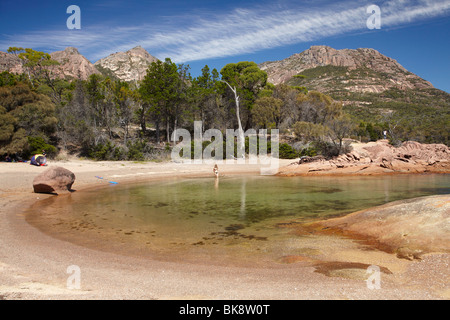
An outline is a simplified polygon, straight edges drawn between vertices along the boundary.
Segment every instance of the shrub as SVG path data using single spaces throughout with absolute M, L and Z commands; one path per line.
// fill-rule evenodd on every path
M 89 157 L 94 159 L 97 160 L 125 160 L 127 156 L 127 154 L 123 147 L 119 146 L 117 146 L 110 141 L 109 140 L 105 142 L 107 143 L 100 143 L 91 149 L 89 153 Z
M 145 160 L 144 154 L 143 153 L 145 149 L 146 145 L 146 143 L 142 141 L 132 142 L 129 141 L 127 144 L 128 149 L 127 156 L 128 160 L 142 161 Z
M 330 142 L 328 142 L 321 140 L 323 141 L 317 141 L 313 143 L 315 149 L 322 155 L 326 158 L 331 158 L 335 157 L 339 155 L 339 148 L 334 144 Z
M 58 151 L 56 147 L 45 142 L 45 140 L 41 137 L 27 137 L 28 141 L 29 151 L 29 155 L 39 154 L 44 152 L 44 149 L 48 157 L 52 158 L 56 156 Z
M 306 156 L 313 157 L 317 155 L 318 153 L 317 149 L 313 147 L 305 147 L 307 148 L 303 148 L 299 153 L 300 158 L 301 157 Z
M 279 158 L 282 159 L 294 159 L 298 157 L 298 153 L 293 147 L 286 143 L 284 143 L 279 145 Z

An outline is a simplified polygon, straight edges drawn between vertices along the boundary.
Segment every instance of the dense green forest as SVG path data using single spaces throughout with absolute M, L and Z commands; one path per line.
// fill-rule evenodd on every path
M 212 128 L 222 130 L 238 128 L 238 118 L 236 114 L 236 97 L 231 89 L 235 88 L 240 101 L 239 118 L 244 130 L 278 128 L 282 134 L 280 158 L 295 158 L 301 155 L 311 155 L 322 154 L 328 157 L 347 151 L 346 138 L 368 141 L 382 138 L 382 130 L 389 130 L 389 138 L 395 143 L 410 139 L 425 142 L 448 143 L 448 130 L 444 132 L 433 130 L 423 133 L 425 140 L 412 134 L 411 124 L 394 122 L 387 118 L 382 121 L 370 115 L 355 117 L 338 102 L 327 95 L 298 86 L 280 85 L 275 86 L 267 81 L 267 74 L 253 62 L 243 62 L 228 64 L 219 71 L 205 66 L 198 77 L 191 77 L 188 65 L 178 65 L 169 60 L 152 62 L 143 81 L 130 83 L 112 79 L 106 76 L 92 75 L 86 80 L 67 80 L 54 78 L 50 67 L 59 64 L 47 54 L 30 49 L 10 48 L 22 58 L 25 73 L 20 75 L 4 72 L 0 74 L 0 157 L 10 156 L 25 159 L 45 149 L 49 157 L 57 158 L 67 154 L 101 160 L 166 160 L 170 155 L 170 151 L 176 142 L 171 140 L 172 133 L 179 127 L 193 131 L 195 121 L 202 121 L 204 131 Z

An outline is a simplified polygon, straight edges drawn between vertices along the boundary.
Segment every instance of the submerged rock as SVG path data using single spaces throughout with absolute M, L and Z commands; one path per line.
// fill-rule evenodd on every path
M 66 192 L 70 191 L 73 184 L 75 180 L 75 174 L 68 170 L 64 168 L 60 167 L 51 167 L 37 176 L 33 181 L 33 188 L 35 193 L 59 193 Z

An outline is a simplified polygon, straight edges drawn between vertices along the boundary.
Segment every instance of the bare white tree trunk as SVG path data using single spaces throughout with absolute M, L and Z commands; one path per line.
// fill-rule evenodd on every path
M 176 114 L 175 117 L 174 126 L 173 137 L 176 137 L 177 127 L 177 122 L 178 118 Z M 174 138 L 173 141 L 173 145 L 176 145 L 176 142 Z
M 234 94 L 235 98 L 236 108 L 236 113 L 238 124 L 238 131 L 239 137 L 238 141 L 239 145 L 238 146 L 241 151 L 242 157 L 245 158 L 245 138 L 243 129 L 241 124 L 240 115 L 239 96 L 238 96 L 236 87 L 232 87 L 229 83 L 223 80 L 220 80 L 223 82 L 227 84 Z

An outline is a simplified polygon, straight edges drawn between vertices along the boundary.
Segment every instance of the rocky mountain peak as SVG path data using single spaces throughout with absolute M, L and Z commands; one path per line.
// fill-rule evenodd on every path
M 64 78 L 75 78 L 85 80 L 92 74 L 100 74 L 100 72 L 96 69 L 92 63 L 79 53 L 78 49 L 73 47 L 68 47 L 62 51 L 57 51 L 50 54 L 52 59 L 57 61 L 61 64 L 53 68 L 52 70 L 56 77 Z
M 94 64 L 103 74 L 110 74 L 124 81 L 139 81 L 143 79 L 146 73 L 148 66 L 153 62 L 157 61 L 158 59 L 149 54 L 145 49 L 140 46 L 138 46 L 125 52 L 119 52 L 112 54 L 105 58 L 99 60 Z
M 140 46 L 137 46 L 127 51 L 126 53 L 133 56 L 151 57 L 152 57 L 145 49 Z
M 348 84 L 345 88 L 351 92 L 382 92 L 393 87 L 400 89 L 415 89 L 434 88 L 431 84 L 408 71 L 395 60 L 385 56 L 376 50 L 371 48 L 349 49 L 338 50 L 327 46 L 312 46 L 309 49 L 280 61 L 265 62 L 259 65 L 261 69 L 266 71 L 270 82 L 277 84 L 288 82 L 295 76 L 301 74 L 307 70 L 328 66 L 340 68 L 339 78 L 343 84 Z M 321 75 L 314 87 L 310 89 L 327 91 L 325 81 L 331 79 L 336 80 L 337 78 L 329 73 Z
M 68 47 L 64 50 L 63 50 L 65 53 L 70 54 L 78 54 L 78 55 L 80 54 L 77 48 L 73 47 Z
M 100 74 L 100 73 L 89 60 L 79 53 L 78 49 L 73 47 L 68 47 L 61 51 L 57 51 L 50 54 L 51 58 L 59 63 L 59 65 L 50 67 L 53 77 L 58 78 L 80 79 L 85 80 L 92 74 Z M 23 65 L 23 62 L 17 55 L 4 52 L 0 52 L 0 72 L 7 71 L 18 74 L 25 72 Z
M 22 62 L 16 55 L 7 53 L 8 52 L 0 52 L 0 72 L 8 71 L 13 73 L 20 74 L 24 72 Z
M 87 80 L 91 74 L 102 74 L 125 81 L 138 81 L 143 79 L 150 64 L 158 60 L 139 45 L 125 52 L 119 52 L 112 54 L 105 58 L 98 60 L 94 65 L 80 53 L 76 47 L 68 47 L 63 50 L 54 52 L 50 54 L 51 58 L 59 62 L 59 65 L 50 67 L 53 76 L 59 78 L 78 79 Z M 4 52 L 0 52 L 0 72 L 7 71 L 19 74 L 24 72 L 23 63 L 17 55 Z

